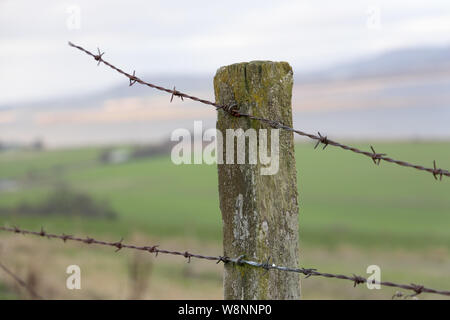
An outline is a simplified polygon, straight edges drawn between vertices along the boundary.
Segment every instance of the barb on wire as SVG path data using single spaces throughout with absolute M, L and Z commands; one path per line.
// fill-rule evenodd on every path
M 43 298 L 35 292 L 35 290 L 27 283 L 11 271 L 4 265 L 0 262 L 0 268 L 12 278 L 21 286 L 27 290 L 34 299 L 38 299 L 43 300 Z
M 123 238 L 120 238 L 122 239 L 118 242 L 114 243 L 114 245 L 115 245 L 117 249 L 114 251 L 116 252 L 120 251 L 122 248 L 122 246 Z
M 97 66 L 101 65 L 100 64 L 101 61 L 102 63 L 102 57 L 104 54 L 104 52 L 101 53 L 99 48 L 97 48 L 98 54 L 93 56 L 95 57 L 94 58 L 97 62 L 98 60 Z
M 375 148 L 374 150 L 373 146 L 370 146 L 371 149 L 373 153 L 372 155 L 372 159 L 374 163 L 374 164 L 379 165 L 381 160 L 381 156 L 382 157 L 387 155 L 383 153 L 376 153 Z
M 222 109 L 222 110 L 235 117 L 246 117 L 253 120 L 257 120 L 266 124 L 274 128 L 280 128 L 317 141 L 315 148 L 321 143 L 324 144 L 323 150 L 329 145 L 330 145 L 354 152 L 355 153 L 364 155 L 372 159 L 377 164 L 379 164 L 381 160 L 402 166 L 432 173 L 435 179 L 438 180 L 438 175 L 442 181 L 442 176 L 450 177 L 450 172 L 447 170 L 436 168 L 436 165 L 434 161 L 434 168 L 424 167 L 424 166 L 412 164 L 405 161 L 397 160 L 386 156 L 386 154 L 376 153 L 371 146 L 372 152 L 364 151 L 329 139 L 323 136 L 319 133 L 316 135 L 304 132 L 285 125 L 277 121 L 263 118 L 252 115 L 239 112 L 236 108 L 236 105 L 227 106 L 218 104 L 214 102 L 203 99 L 180 92 L 176 88 L 172 89 L 165 88 L 142 80 L 135 76 L 134 70 L 132 75 L 111 64 L 103 59 L 104 52 L 102 52 L 97 48 L 99 54 L 94 54 L 82 47 L 69 42 L 69 45 L 93 57 L 99 64 L 102 63 L 125 76 L 130 80 L 130 86 L 136 82 L 158 90 L 166 92 L 172 95 L 170 101 L 172 102 L 174 96 L 180 97 L 182 100 L 185 98 L 205 104 L 213 106 L 218 110 Z
M 402 292 L 398 291 L 396 291 L 394 295 L 393 295 L 391 299 L 393 300 L 397 298 L 401 299 L 405 299 L 405 300 L 410 298 L 414 300 L 418 300 L 417 294 L 406 294 Z
M 312 276 L 314 274 L 312 273 L 318 270 L 314 268 L 307 269 L 303 268 L 303 274 L 305 275 L 305 279 L 306 279 Z
M 132 75 L 129 79 L 129 86 L 131 86 L 135 84 L 137 80 L 137 78 L 135 74 L 135 70 L 134 70 Z
M 170 101 L 171 103 L 173 100 L 174 96 L 180 97 L 179 98 L 183 101 L 184 101 L 183 97 L 179 91 L 177 91 L 175 86 L 174 86 Z
M 270 263 L 270 256 L 266 261 L 261 262 L 246 260 L 244 254 L 236 258 L 232 258 L 224 256 L 210 256 L 192 253 L 188 251 L 178 251 L 161 249 L 158 245 L 150 246 L 140 246 L 123 243 L 123 239 L 118 242 L 110 242 L 98 240 L 88 237 L 86 239 L 78 237 L 72 236 L 54 234 L 46 232 L 39 232 L 21 229 L 17 227 L 0 227 L 0 230 L 8 232 L 19 233 L 25 235 L 33 235 L 42 237 L 46 237 L 50 239 L 60 239 L 66 242 L 67 240 L 89 244 L 95 244 L 103 246 L 107 246 L 123 249 L 121 248 L 146 251 L 151 253 L 181 256 L 188 259 L 188 264 L 192 258 L 214 261 L 217 263 L 223 262 L 225 264 L 231 263 L 237 265 L 246 265 L 263 269 L 267 272 L 270 270 L 276 270 L 284 272 L 292 272 L 302 274 L 309 278 L 313 276 L 353 281 L 354 286 L 368 282 L 366 278 L 354 274 L 350 276 L 339 274 L 326 273 L 320 272 L 313 268 L 294 268 L 276 265 L 275 263 Z M 450 291 L 439 290 L 430 288 L 416 284 L 400 284 L 384 281 L 377 282 L 373 281 L 372 284 L 379 284 L 383 286 L 392 287 L 413 291 L 412 298 L 422 293 L 432 293 L 446 296 L 450 296 Z
M 328 140 L 327 136 L 322 136 L 320 132 L 318 132 L 318 135 L 320 139 L 319 138 L 314 148 L 315 150 L 319 145 L 321 142 L 324 146 L 323 145 L 323 150 L 327 147 L 329 143 Z
M 440 177 L 439 180 L 443 180 L 442 179 L 443 174 L 445 174 L 443 170 L 436 167 L 436 162 L 437 161 L 433 160 L 434 169 L 432 173 L 435 179 L 438 180 L 438 176 Z

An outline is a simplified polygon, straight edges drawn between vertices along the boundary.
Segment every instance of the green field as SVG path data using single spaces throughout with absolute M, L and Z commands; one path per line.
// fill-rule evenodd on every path
M 200 165 L 173 165 L 169 157 L 159 157 L 135 160 L 120 164 L 104 164 L 99 161 L 100 148 L 81 148 L 77 149 L 38 152 L 28 151 L 13 151 L 0 153 L 0 180 L 15 180 L 20 187 L 16 190 L 0 192 L 0 208 L 12 208 L 24 203 L 37 204 L 62 184 L 72 189 L 92 195 L 95 199 L 109 203 L 118 214 L 118 218 L 113 220 L 94 218 L 0 216 L 0 224 L 36 229 L 44 225 L 47 231 L 95 235 L 106 237 L 127 238 L 137 233 L 160 239 L 190 239 L 221 248 L 221 219 L 219 210 L 216 166 Z M 334 253 L 349 246 L 359 256 L 361 252 L 414 252 L 418 255 L 443 250 L 439 257 L 448 268 L 450 242 L 450 183 L 448 177 L 436 182 L 431 174 L 387 163 L 376 166 L 369 158 L 331 147 L 324 150 L 314 150 L 312 144 L 297 144 L 296 151 L 300 205 L 300 233 L 303 261 L 309 265 L 315 265 L 315 261 L 311 261 L 316 254 L 309 256 L 307 250 Z M 442 168 L 450 168 L 450 142 L 420 142 L 384 143 L 374 143 L 378 152 L 386 153 L 392 157 L 431 167 L 433 159 Z M 359 265 L 341 261 L 331 262 L 327 260 L 323 267 L 328 271 L 351 266 L 359 268 L 340 270 L 346 273 L 363 270 Z M 443 282 L 438 279 L 431 279 L 432 283 L 450 284 L 448 277 Z M 357 146 L 368 149 L 369 143 L 358 143 Z M 420 279 L 428 279 L 422 270 L 420 274 Z M 391 274 L 404 276 L 399 270 Z M 361 256 L 356 260 L 361 263 Z

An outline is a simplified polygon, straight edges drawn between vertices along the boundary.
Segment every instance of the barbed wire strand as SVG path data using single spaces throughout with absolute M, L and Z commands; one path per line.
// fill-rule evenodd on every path
M 221 105 L 214 102 L 196 97 L 179 91 L 175 89 L 170 89 L 147 82 L 137 77 L 135 71 L 130 74 L 115 66 L 103 59 L 104 52 L 100 52 L 100 48 L 97 55 L 75 44 L 68 42 L 69 45 L 91 56 L 98 62 L 97 65 L 102 63 L 114 70 L 125 76 L 130 80 L 129 85 L 131 86 L 136 82 L 149 87 L 171 94 L 171 102 L 175 96 L 182 99 L 186 98 L 194 101 L 213 106 L 218 110 L 222 109 L 229 114 L 235 117 L 244 117 L 265 123 L 272 127 L 290 131 L 297 134 L 317 141 L 315 148 L 322 143 L 324 149 L 329 145 L 341 148 L 359 154 L 364 155 L 372 159 L 375 164 L 379 165 L 381 160 L 399 165 L 400 166 L 412 168 L 431 173 L 436 180 L 442 180 L 442 176 L 450 177 L 450 172 L 444 169 L 438 168 L 434 159 L 433 164 L 433 168 L 420 165 L 412 164 L 408 162 L 394 159 L 389 157 L 383 153 L 377 153 L 371 145 L 372 152 L 365 151 L 351 146 L 346 145 L 330 139 L 326 136 L 322 136 L 319 131 L 317 135 L 312 134 L 287 126 L 280 122 L 256 116 L 250 114 L 242 113 L 235 109 L 235 105 L 231 106 Z
M 42 227 L 40 231 L 33 231 L 17 228 L 19 227 L 0 227 L 2 231 L 46 237 L 50 239 L 60 239 L 65 242 L 70 241 L 80 242 L 86 244 L 95 244 L 103 246 L 107 246 L 116 248 L 115 253 L 124 248 L 145 251 L 156 255 L 161 254 L 180 256 L 186 258 L 188 263 L 194 258 L 212 261 L 218 263 L 223 262 L 224 264 L 231 263 L 235 265 L 247 265 L 252 267 L 265 269 L 266 271 L 275 270 L 286 272 L 291 272 L 303 274 L 308 278 L 313 276 L 338 279 L 351 281 L 356 285 L 368 282 L 368 279 L 354 274 L 351 276 L 340 274 L 324 273 L 312 268 L 295 268 L 280 266 L 270 262 L 270 259 L 264 262 L 258 262 L 245 259 L 245 255 L 236 258 L 232 258 L 224 256 L 211 256 L 192 253 L 188 251 L 178 251 L 162 249 L 158 245 L 148 246 L 141 246 L 123 243 L 123 238 L 117 242 L 112 242 L 97 240 L 90 237 L 82 238 L 70 235 L 63 234 L 59 235 L 46 232 Z M 378 284 L 383 286 L 392 287 L 413 291 L 410 297 L 416 296 L 422 293 L 430 293 L 447 296 L 450 296 L 450 291 L 439 290 L 426 287 L 422 285 L 414 284 L 398 284 L 393 282 L 381 281 L 370 281 L 371 284 Z
M 12 278 L 21 286 L 27 290 L 34 299 L 38 299 L 43 300 L 43 298 L 35 292 L 35 290 L 27 283 L 18 276 L 11 271 L 4 265 L 0 262 L 0 268 Z

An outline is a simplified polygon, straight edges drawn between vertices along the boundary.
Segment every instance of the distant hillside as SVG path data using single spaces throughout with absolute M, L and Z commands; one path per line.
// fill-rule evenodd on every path
M 365 58 L 324 70 L 306 74 L 294 71 L 293 105 L 294 124 L 303 129 L 312 132 L 319 130 L 332 136 L 356 139 L 396 138 L 407 139 L 450 139 L 450 129 L 450 47 L 442 48 L 410 48 L 385 53 L 378 56 Z M 206 129 L 215 126 L 216 115 L 213 109 L 189 100 L 170 102 L 170 95 L 139 85 L 129 87 L 125 77 L 121 83 L 97 92 L 84 92 L 72 97 L 65 97 L 32 103 L 3 106 L 3 121 L 0 126 L 3 143 L 29 143 L 42 140 L 47 146 L 56 146 L 134 142 L 147 143 L 167 137 L 176 128 L 192 128 L 194 120 L 203 120 Z M 141 75 L 142 79 L 169 88 L 174 88 L 210 100 L 214 99 L 213 74 L 202 76 L 168 75 Z
M 430 47 L 408 48 L 391 51 L 375 56 L 362 58 L 350 63 L 343 63 L 331 68 L 305 74 L 300 71 L 294 71 L 295 83 L 303 83 L 343 79 L 375 77 L 380 77 L 394 75 L 450 71 L 450 46 L 448 47 Z M 155 95 L 159 93 L 144 86 L 136 85 L 132 87 L 127 86 L 127 80 L 123 79 L 124 82 L 97 92 L 91 92 L 73 96 L 67 96 L 40 101 L 4 105 L 0 105 L 0 110 L 13 109 L 18 107 L 37 108 L 61 107 L 66 108 L 89 106 L 93 104 L 100 103 L 106 99 L 112 99 Z M 176 86 L 179 90 L 188 92 L 199 91 L 213 91 L 213 71 L 210 76 L 175 75 L 156 75 L 146 74 L 139 76 L 144 80 L 170 88 Z
M 341 64 L 331 68 L 314 72 L 304 75 L 297 73 L 298 79 L 302 82 L 335 79 L 344 79 L 355 78 L 376 77 L 405 74 L 424 73 L 435 72 L 445 70 L 450 71 L 450 46 L 448 47 L 428 47 L 406 48 L 393 51 L 389 51 L 379 55 L 359 59 L 356 61 Z
M 7 110 L 17 108 L 47 109 L 56 107 L 61 108 L 78 108 L 89 107 L 95 104 L 101 103 L 108 99 L 114 99 L 131 97 L 150 96 L 161 94 L 158 91 L 149 89 L 148 87 L 139 85 L 129 86 L 126 77 L 122 82 L 100 91 L 90 92 L 84 92 L 81 94 L 65 96 L 38 101 L 22 103 L 20 102 L 14 104 L 0 105 L 0 110 Z M 177 89 L 189 92 L 201 90 L 208 88 L 212 91 L 212 79 L 205 76 L 179 75 L 139 75 L 143 80 L 157 84 L 165 87 L 172 88 L 176 85 Z

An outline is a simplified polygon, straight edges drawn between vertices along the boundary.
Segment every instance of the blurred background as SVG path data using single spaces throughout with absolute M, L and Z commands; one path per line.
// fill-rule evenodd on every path
M 216 166 L 203 165 L 174 165 L 170 159 L 170 133 L 177 128 L 193 129 L 194 120 L 202 120 L 204 129 L 215 127 L 216 112 L 207 106 L 180 100 L 139 85 L 129 86 L 126 78 L 66 44 L 69 40 L 91 51 L 105 51 L 104 59 L 147 81 L 214 101 L 212 80 L 218 67 L 241 61 L 261 60 L 288 61 L 294 70 L 293 106 L 295 127 L 312 133 L 319 132 L 368 150 L 369 145 L 390 156 L 431 167 L 434 159 L 441 168 L 450 168 L 450 4 L 446 1 L 322 1 L 229 1 L 225 2 L 141 1 L 2 1 L 0 8 L 0 224 L 70 234 L 145 244 L 159 244 L 164 248 L 186 250 L 215 255 L 221 254 L 221 220 L 218 198 Z M 367 266 L 375 264 L 381 267 L 382 280 L 419 283 L 440 289 L 450 289 L 450 185 L 447 178 L 438 183 L 429 174 L 384 163 L 375 167 L 371 160 L 338 149 L 314 150 L 311 142 L 295 136 L 300 204 L 301 267 L 314 267 L 325 272 L 366 275 Z M 112 250 L 0 233 L 0 261 L 21 276 L 45 298 L 120 299 L 202 299 L 222 298 L 222 266 L 194 260 L 188 265 L 183 259 Z M 369 290 L 364 286 L 354 289 L 351 282 L 308 278 L 302 282 L 304 299 L 390 299 L 395 289 Z M 0 272 L 0 299 L 28 298 L 28 294 L 4 273 Z M 75 263 L 82 269 L 82 290 L 66 290 L 66 267 Z

